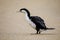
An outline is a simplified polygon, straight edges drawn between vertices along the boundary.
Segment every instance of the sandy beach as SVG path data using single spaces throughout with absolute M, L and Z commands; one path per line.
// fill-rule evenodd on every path
M 0 40 L 60 40 L 60 0 L 0 0 Z M 31 15 L 35 16 L 39 16 L 43 19 L 44 19 L 45 22 L 47 27 L 51 28 L 55 28 L 55 30 L 49 30 L 41 32 L 41 34 L 35 34 L 36 32 L 36 30 L 31 27 L 27 22 L 25 19 L 26 19 L 25 16 L 26 15 L 20 12 L 17 12 L 22 8 L 26 8 L 30 11 Z

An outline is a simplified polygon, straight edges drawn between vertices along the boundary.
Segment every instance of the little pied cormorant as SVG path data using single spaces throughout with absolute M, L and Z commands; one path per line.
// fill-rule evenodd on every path
M 43 19 L 41 17 L 35 16 L 30 16 L 30 14 L 29 10 L 28 10 L 25 8 L 21 8 L 20 11 L 21 12 L 26 14 L 26 18 L 29 24 L 35 29 L 36 29 L 37 33 L 36 31 L 37 35 L 39 33 L 40 35 L 41 31 L 39 30 L 51 30 L 55 28 L 47 28 L 45 24 Z

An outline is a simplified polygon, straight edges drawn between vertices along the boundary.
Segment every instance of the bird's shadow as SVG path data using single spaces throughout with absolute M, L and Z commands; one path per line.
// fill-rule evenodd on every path
M 53 33 L 44 33 L 38 34 L 34 33 L 30 33 L 30 35 L 57 35 Z

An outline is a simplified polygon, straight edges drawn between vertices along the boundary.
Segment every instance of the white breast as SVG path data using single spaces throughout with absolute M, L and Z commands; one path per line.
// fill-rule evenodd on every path
M 36 27 L 36 25 L 31 21 L 27 15 L 26 13 L 26 19 L 31 26 L 35 29 Z

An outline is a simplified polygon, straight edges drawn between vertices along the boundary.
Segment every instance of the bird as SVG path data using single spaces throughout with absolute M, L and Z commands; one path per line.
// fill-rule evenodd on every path
M 18 11 L 25 14 L 26 15 L 26 19 L 28 22 L 32 27 L 33 28 L 36 30 L 36 34 L 40 34 L 41 32 L 41 30 L 52 30 L 56 28 L 50 28 L 46 27 L 44 20 L 40 17 L 38 16 L 31 16 L 30 11 L 29 10 L 25 8 L 22 8 Z

